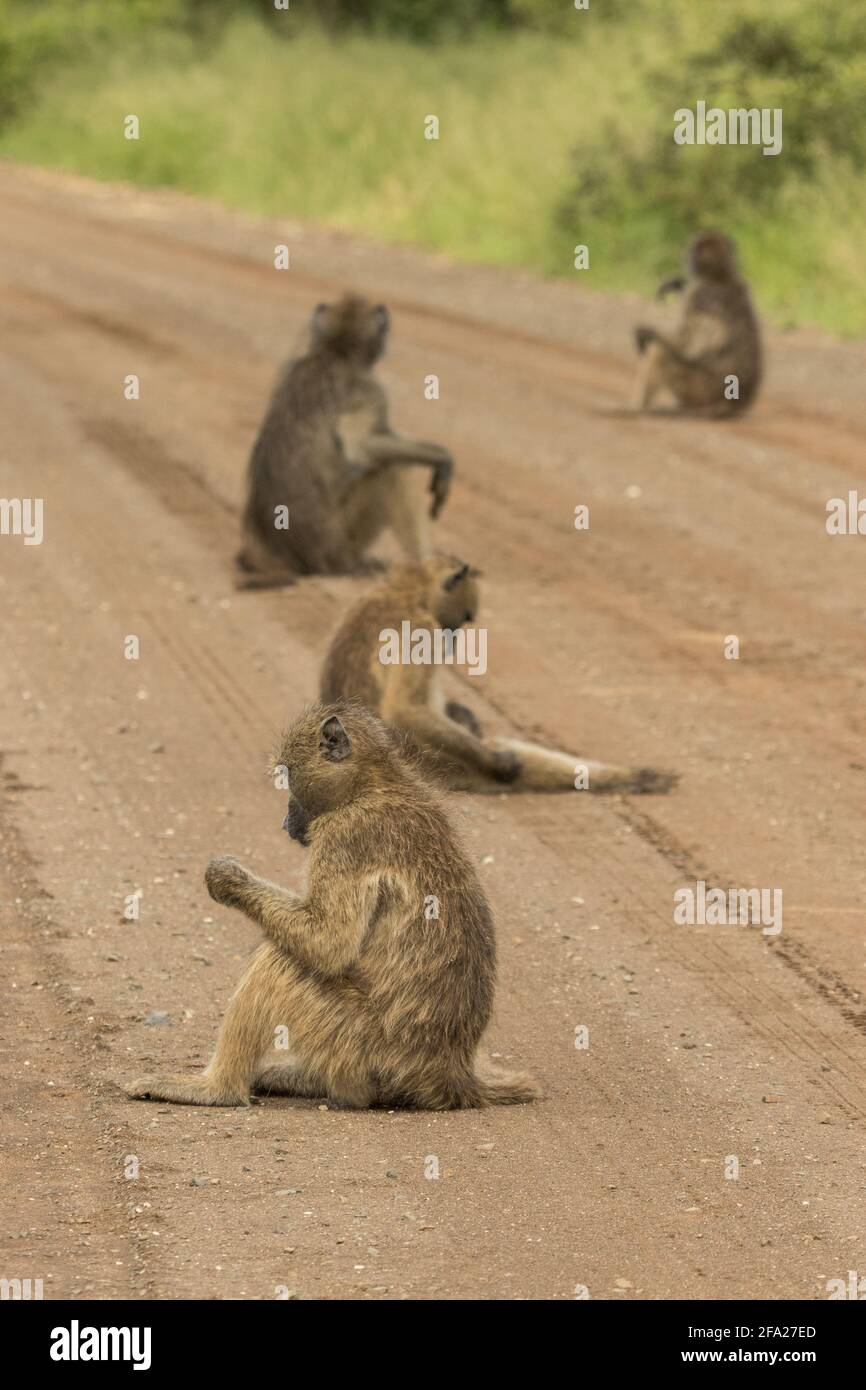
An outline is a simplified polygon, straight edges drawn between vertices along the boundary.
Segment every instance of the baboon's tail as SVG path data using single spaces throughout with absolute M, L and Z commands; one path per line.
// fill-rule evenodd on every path
M 584 790 L 593 793 L 665 793 L 677 784 L 678 774 L 649 767 L 618 767 L 547 749 L 526 741 L 512 738 L 489 739 L 490 746 L 512 751 L 520 761 L 520 772 L 509 787 L 516 791 L 551 791 Z
M 541 1098 L 543 1093 L 539 1086 L 528 1074 L 519 1072 L 494 1071 L 492 1069 L 481 1074 L 475 1074 L 468 1085 L 467 1094 L 462 1098 L 465 1106 L 480 1107 L 491 1105 L 508 1105 L 528 1103 Z

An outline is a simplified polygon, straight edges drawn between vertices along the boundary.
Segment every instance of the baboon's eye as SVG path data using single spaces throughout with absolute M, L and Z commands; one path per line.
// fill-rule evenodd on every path
M 445 591 L 451 591 L 465 578 L 469 571 L 469 564 L 464 564 L 445 579 L 442 586 Z

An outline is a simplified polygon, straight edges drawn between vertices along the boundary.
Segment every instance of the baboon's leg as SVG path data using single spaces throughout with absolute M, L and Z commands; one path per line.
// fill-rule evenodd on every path
M 647 409 L 659 388 L 664 386 L 672 393 L 681 407 L 701 411 L 724 409 L 728 403 L 724 401 L 719 374 L 709 369 L 706 359 L 709 354 L 703 354 L 703 360 L 690 360 L 681 353 L 678 348 L 659 336 L 648 344 L 644 357 L 643 370 L 639 377 L 639 389 L 635 404 L 637 409 Z
M 682 362 L 673 357 L 665 355 L 662 362 L 665 384 L 675 397 L 681 407 L 704 412 L 726 406 L 717 377 L 701 365 Z
M 431 552 L 427 495 L 424 490 L 426 476 L 408 468 L 394 465 L 367 475 L 357 480 L 345 504 L 343 518 L 349 543 L 358 561 L 383 530 L 389 529 L 394 533 L 407 557 L 416 560 L 427 558 Z
M 235 556 L 235 586 L 241 590 L 281 587 L 294 584 L 298 576 L 296 572 L 281 564 L 265 547 L 249 528 L 245 528 L 241 551 Z
M 549 791 L 584 789 L 592 793 L 618 792 L 631 793 L 666 792 L 676 785 L 677 775 L 659 769 L 640 767 L 620 767 L 547 749 L 523 740 L 505 737 L 488 739 L 487 747 L 512 751 L 520 762 L 520 771 L 511 784 L 512 790 Z
M 391 487 L 386 496 L 387 516 L 386 525 L 396 537 L 407 559 L 414 561 L 423 561 L 432 554 L 430 527 L 428 479 L 419 470 L 406 468 L 393 468 L 390 474 Z
M 637 380 L 633 405 L 636 410 L 647 410 L 661 386 L 665 384 L 664 361 L 665 352 L 661 344 L 653 340 L 648 346 L 638 367 Z
M 388 508 L 387 493 L 395 479 L 396 469 L 366 474 L 357 480 L 343 505 L 342 520 L 347 540 L 347 547 L 356 563 L 360 562 L 365 552 L 375 541 L 388 523 Z
M 260 1073 L 263 1059 L 271 1060 L 276 1029 L 285 1027 L 291 1051 L 302 1071 L 321 1076 L 328 1096 L 338 1104 L 361 1106 L 368 1105 L 374 1090 L 365 1069 L 364 1019 L 348 988 L 341 982 L 321 981 L 299 967 L 279 948 L 266 941 L 257 948 L 227 1009 L 213 1057 L 202 1076 L 142 1077 L 127 1089 L 132 1097 L 202 1105 L 247 1105 L 253 1080 Z

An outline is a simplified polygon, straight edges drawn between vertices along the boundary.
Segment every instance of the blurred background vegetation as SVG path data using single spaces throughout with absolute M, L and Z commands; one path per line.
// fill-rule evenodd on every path
M 866 280 L 861 231 L 866 210 L 866 4 L 859 0 L 590 0 L 589 10 L 576 10 L 571 0 L 291 0 L 287 11 L 260 0 L 0 0 L 0 156 L 148 186 L 173 186 L 260 213 L 314 220 L 386 239 L 409 241 L 464 258 L 573 277 L 573 246 L 589 245 L 591 269 L 579 273 L 581 285 L 651 292 L 658 278 L 677 269 L 680 248 L 700 225 L 720 225 L 735 235 L 761 307 L 781 326 L 810 322 L 844 334 L 866 333 Z M 710 106 L 783 108 L 783 152 L 773 159 L 756 147 L 676 146 L 673 140 L 673 111 L 703 99 Z M 141 119 L 141 140 L 123 139 L 123 118 L 132 112 Z M 424 140 L 424 118 L 434 113 L 440 120 L 440 140 Z

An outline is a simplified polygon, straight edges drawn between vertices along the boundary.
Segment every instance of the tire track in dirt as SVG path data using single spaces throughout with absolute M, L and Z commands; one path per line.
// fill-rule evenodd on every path
M 130 1149 L 130 1132 L 105 1114 L 105 1087 L 93 1081 L 114 1022 L 87 1013 L 92 1001 L 75 988 L 53 944 L 62 934 L 52 917 L 52 896 L 40 885 L 38 872 L 16 828 L 15 801 L 26 788 L 13 773 L 4 772 L 0 801 L 0 911 L 5 998 L 0 1034 L 5 1044 L 0 1069 L 3 1099 L 0 1108 L 7 1115 L 0 1136 L 4 1172 L 0 1193 L 0 1275 L 6 1278 L 43 1279 L 44 1297 L 69 1297 L 70 1290 L 54 1283 L 56 1265 L 70 1250 L 87 1267 L 79 1269 L 74 1295 L 96 1298 L 136 1297 L 135 1286 L 142 1273 L 136 1239 L 124 1206 L 123 1159 Z M 50 1098 L 51 1116 L 45 1126 L 14 1126 L 12 1117 L 31 1116 L 35 1105 Z M 28 1194 L 24 1210 L 38 1225 L 22 1232 L 15 1199 L 22 1193 Z M 46 1081 L 34 1062 L 48 1045 L 51 1072 L 60 1081 Z M 24 1054 L 26 1063 L 19 1071 L 14 1062 Z

